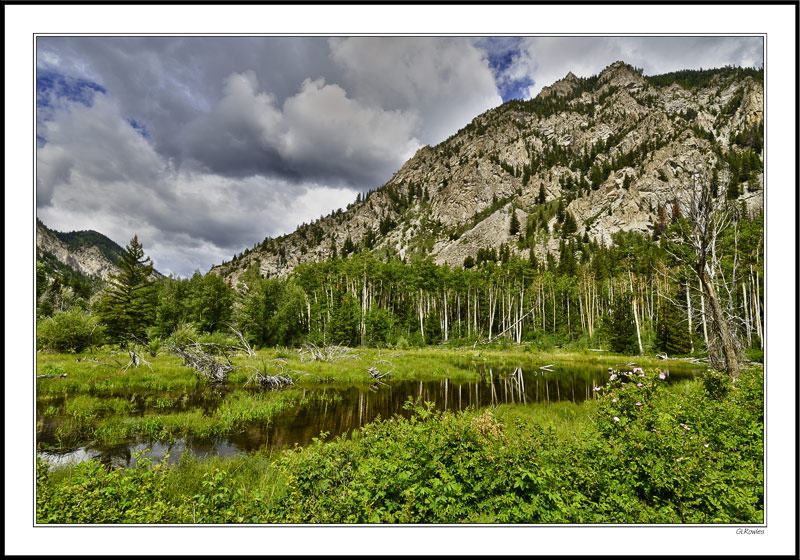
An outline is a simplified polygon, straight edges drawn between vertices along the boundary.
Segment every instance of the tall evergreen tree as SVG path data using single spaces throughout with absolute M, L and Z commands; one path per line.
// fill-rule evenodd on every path
M 509 230 L 509 234 L 513 236 L 519 233 L 520 227 L 520 223 L 516 213 L 516 210 L 513 206 L 511 209 L 511 216 Z
M 638 354 L 638 346 L 635 322 L 632 311 L 632 296 L 630 292 L 626 293 L 615 298 L 614 306 L 612 307 L 610 316 L 608 337 L 611 350 L 615 352 L 627 354 Z
M 683 322 L 684 317 L 682 315 L 679 308 L 673 303 L 664 299 L 659 307 L 659 313 L 658 320 L 656 324 L 656 338 L 655 343 L 658 350 L 665 352 L 669 356 L 686 354 L 691 351 L 691 336 Z M 685 291 L 683 296 L 679 294 L 674 297 L 681 298 L 685 296 Z
M 567 211 L 565 214 L 564 221 L 561 230 L 561 234 L 562 238 L 565 238 L 572 234 L 577 233 L 577 224 L 574 218 L 571 213 Z
M 545 200 L 546 200 L 546 196 L 543 183 L 542 185 L 541 183 L 537 199 L 537 203 L 540 204 L 544 204 Z
M 116 264 L 121 272 L 112 275 L 109 285 L 101 298 L 98 308 L 98 313 L 102 322 L 106 325 L 106 332 L 113 341 L 125 344 L 132 339 L 144 339 L 146 331 L 154 322 L 156 306 L 156 295 L 152 279 L 153 267 L 150 257 L 145 257 L 142 245 L 135 234 Z

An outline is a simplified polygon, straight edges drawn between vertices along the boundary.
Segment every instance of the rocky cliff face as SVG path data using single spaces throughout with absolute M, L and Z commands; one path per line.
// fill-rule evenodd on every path
M 351 206 L 279 238 L 271 239 L 211 270 L 233 284 L 247 267 L 256 266 L 264 276 L 284 276 L 302 262 L 323 260 L 354 247 L 383 254 L 388 251 L 404 257 L 431 256 L 436 263 L 458 266 L 482 248 L 496 248 L 506 243 L 512 252 L 526 258 L 533 251 L 538 257 L 557 253 L 560 242 L 558 204 L 575 218 L 578 236 L 608 243 L 616 231 L 652 232 L 664 215 L 671 217 L 672 204 L 688 194 L 699 181 L 717 181 L 719 194 L 755 210 L 762 206 L 762 175 L 760 171 L 760 127 L 763 121 L 763 88 L 757 72 L 736 69 L 647 77 L 623 62 L 615 62 L 596 77 L 578 78 L 571 72 L 529 101 L 512 101 L 476 117 L 470 124 L 437 146 L 422 148 L 384 185 Z M 744 178 L 738 164 L 743 154 L 751 155 Z M 511 234 L 511 212 L 516 213 L 521 231 Z M 529 223 L 542 224 L 535 235 L 530 235 Z
M 60 238 L 65 235 L 51 230 L 37 220 L 37 250 L 41 253 L 48 253 L 63 264 L 85 276 L 109 280 L 111 274 L 118 272 L 116 261 L 123 249 L 107 238 L 95 232 L 84 232 L 105 240 L 103 246 L 92 244 L 88 241 L 80 242 L 80 237 L 72 236 L 79 241 L 71 243 Z

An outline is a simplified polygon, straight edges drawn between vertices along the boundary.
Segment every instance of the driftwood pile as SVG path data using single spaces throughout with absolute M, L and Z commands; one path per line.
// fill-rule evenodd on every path
M 354 356 L 350 348 L 336 345 L 328 345 L 320 347 L 312 343 L 306 343 L 299 351 L 300 358 L 302 362 L 309 361 L 336 362 L 337 360 Z
M 249 378 L 245 385 L 246 386 L 252 381 L 256 383 L 261 389 L 275 390 L 290 386 L 294 384 L 294 381 L 288 375 L 280 374 L 272 376 L 259 373 L 256 373 Z
M 220 345 L 210 344 L 193 343 L 185 345 L 177 344 L 168 346 L 168 350 L 172 353 L 180 357 L 184 360 L 184 365 L 193 368 L 198 376 L 215 383 L 226 381 L 228 374 L 237 368 L 231 361 L 224 349 Z M 217 351 L 221 354 L 225 361 L 222 361 L 210 353 L 209 350 Z
M 257 370 L 247 381 L 244 385 L 245 387 L 253 381 L 259 388 L 270 390 L 278 390 L 289 386 L 294 385 L 294 381 L 286 370 L 285 361 L 281 359 L 272 360 L 277 366 L 279 373 L 272 375 L 268 374 L 266 364 L 263 364 L 263 369 L 259 370 L 251 366 L 244 366 Z M 302 372 L 292 372 L 295 373 L 304 373 Z

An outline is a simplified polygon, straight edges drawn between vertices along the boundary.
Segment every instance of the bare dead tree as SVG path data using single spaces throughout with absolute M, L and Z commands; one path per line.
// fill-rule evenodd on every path
M 718 246 L 723 234 L 731 223 L 731 215 L 723 199 L 713 197 L 708 178 L 697 174 L 691 186 L 684 189 L 676 199 L 680 209 L 681 218 L 677 220 L 677 234 L 670 239 L 676 246 L 666 249 L 671 255 L 697 278 L 704 300 L 708 303 L 711 330 L 715 337 L 715 344 L 709 339 L 709 356 L 713 363 L 718 360 L 718 352 L 714 345 L 718 343 L 724 360 L 724 369 L 733 379 L 739 376 L 739 361 L 736 340 L 717 289 L 718 279 L 722 274 Z
M 242 345 L 238 349 L 246 353 L 247 356 L 251 357 L 255 357 L 256 355 L 255 351 L 252 348 L 243 335 L 242 332 L 236 329 L 231 325 L 227 324 L 230 330 L 236 335 Z

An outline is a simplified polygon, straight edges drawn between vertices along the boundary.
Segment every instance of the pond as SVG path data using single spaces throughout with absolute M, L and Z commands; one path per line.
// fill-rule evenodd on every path
M 219 437 L 184 436 L 171 441 L 132 441 L 117 446 L 100 446 L 90 442 L 68 449 L 58 448 L 55 433 L 60 423 L 68 420 L 63 413 L 53 414 L 53 407 L 63 406 L 63 402 L 51 400 L 37 405 L 37 442 L 46 449 L 37 453 L 53 465 L 72 463 L 95 458 L 108 465 L 131 466 L 135 463 L 133 452 L 145 451 L 144 456 L 160 460 L 169 451 L 169 462 L 178 461 L 183 453 L 188 451 L 200 457 L 214 455 L 227 456 L 265 449 L 275 449 L 308 445 L 324 431 L 329 439 L 361 427 L 378 418 L 389 418 L 395 415 L 410 416 L 404 405 L 411 398 L 434 403 L 435 409 L 455 411 L 510 403 L 538 405 L 563 401 L 578 403 L 594 396 L 593 387 L 604 383 L 608 377 L 608 366 L 572 363 L 565 365 L 493 365 L 465 361 L 460 367 L 476 371 L 480 376 L 479 381 L 455 382 L 448 379 L 433 381 L 412 381 L 384 380 L 368 385 L 351 386 L 329 385 L 303 391 L 303 399 L 266 422 L 256 423 L 234 433 Z M 131 417 L 152 414 L 154 408 L 170 403 L 174 409 L 185 411 L 198 410 L 205 414 L 212 413 L 223 400 L 243 389 L 209 388 L 175 399 L 173 395 L 125 396 L 130 403 L 126 413 Z M 695 366 L 662 368 L 670 382 L 692 379 L 704 370 Z M 630 371 L 630 365 L 615 368 Z M 45 416 L 42 411 L 48 408 L 51 414 Z

